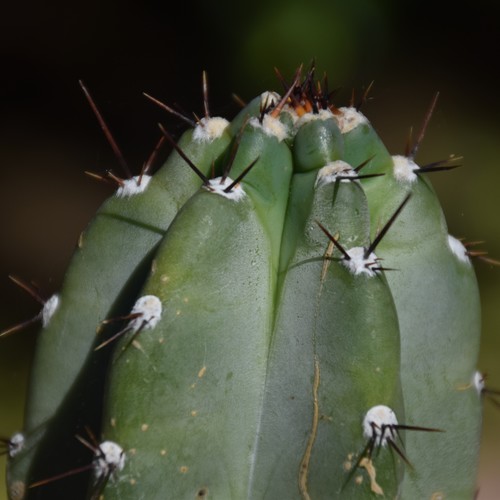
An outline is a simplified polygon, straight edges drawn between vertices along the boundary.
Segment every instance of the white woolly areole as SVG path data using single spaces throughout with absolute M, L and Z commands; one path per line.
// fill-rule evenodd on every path
M 209 142 L 221 137 L 224 132 L 230 123 L 225 118 L 219 117 L 208 118 L 204 117 L 205 118 L 200 119 L 194 129 L 193 134 L 193 140 L 199 142 Z
M 306 113 L 299 118 L 296 124 L 297 129 L 306 123 L 319 120 L 325 121 L 333 118 L 336 116 L 328 109 L 321 109 L 318 113 L 314 113 L 310 112 Z
M 258 117 L 254 117 L 249 120 L 250 125 L 254 126 L 256 128 L 260 128 L 269 136 L 277 138 L 280 142 L 289 137 L 288 127 L 277 118 L 275 118 L 269 114 L 265 114 L 261 123 Z
M 393 163 L 393 171 L 395 179 L 400 182 L 407 183 L 413 183 L 418 177 L 414 170 L 419 170 L 419 167 L 413 160 L 401 155 L 396 155 L 392 157 Z
M 235 201 L 240 201 L 247 195 L 239 183 L 233 187 L 230 191 L 227 192 L 223 191 L 233 183 L 233 181 L 231 178 L 227 177 L 224 179 L 221 177 L 219 177 L 209 180 L 209 185 L 203 187 L 209 191 L 222 196 L 228 199 Z
M 395 436 L 393 426 L 397 426 L 398 422 L 394 411 L 390 408 L 384 405 L 378 405 L 369 409 L 363 420 L 363 433 L 365 438 L 370 439 L 374 437 L 377 445 L 385 446 L 387 443 L 387 438 Z
M 273 91 L 266 91 L 261 94 L 261 106 L 265 106 L 267 107 L 271 106 L 275 106 L 280 102 L 281 98 L 281 96 L 277 93 Z
M 152 176 L 144 175 L 141 176 L 135 176 L 129 179 L 124 180 L 122 185 L 118 188 L 115 194 L 118 198 L 122 197 L 124 198 L 133 196 L 141 193 L 145 191 L 148 186 Z
M 353 107 L 342 107 L 338 109 L 341 113 L 335 115 L 340 129 L 342 134 L 345 134 L 353 130 L 362 124 L 369 123 L 369 121 L 366 116 Z
M 335 182 L 339 176 L 342 177 L 356 177 L 357 174 L 353 168 L 346 162 L 342 160 L 335 160 L 337 161 L 330 162 L 323 167 L 318 172 L 315 184 L 315 187 L 319 187 Z M 348 179 L 341 179 L 341 182 L 352 182 Z
M 56 311 L 59 305 L 60 300 L 58 295 L 56 294 L 48 299 L 45 303 L 41 312 L 42 323 L 43 327 L 47 326 L 50 320 Z
M 120 471 L 124 468 L 126 456 L 123 449 L 117 444 L 111 441 L 105 441 L 101 443 L 96 451 L 93 462 L 93 469 L 97 478 L 110 475 Z
M 470 260 L 466 249 L 460 240 L 448 234 L 448 245 L 454 255 L 461 261 L 465 263 L 470 264 Z
M 9 457 L 12 458 L 18 454 L 23 448 L 25 443 L 25 438 L 23 434 L 21 433 L 16 433 L 9 439 L 8 450 Z
M 131 314 L 140 314 L 140 316 L 131 320 L 128 325 L 133 331 L 148 329 L 153 329 L 157 324 L 161 318 L 162 310 L 162 305 L 160 300 L 157 296 L 151 295 L 146 295 L 139 298 L 134 305 L 131 311 Z
M 484 376 L 481 372 L 477 371 L 473 374 L 472 383 L 476 390 L 479 396 L 480 395 L 481 395 L 485 387 L 485 380 Z
M 377 259 L 376 255 L 372 252 L 365 260 L 364 256 L 365 250 L 363 247 L 354 247 L 349 250 L 345 250 L 350 257 L 350 260 L 345 258 L 341 261 L 343 265 L 347 267 L 352 274 L 357 275 L 364 273 L 370 277 L 376 276 L 376 272 L 370 266 L 376 263 Z

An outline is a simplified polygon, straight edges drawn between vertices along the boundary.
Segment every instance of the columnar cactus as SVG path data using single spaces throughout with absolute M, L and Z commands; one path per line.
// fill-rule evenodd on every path
M 175 144 L 164 128 L 161 136 L 175 147 L 165 165 L 150 177 L 146 172 L 121 182 L 115 194 L 103 205 L 81 238 L 61 291 L 44 305 L 22 437 L 7 439 L 9 493 L 12 500 L 28 498 L 185 499 L 317 499 L 336 498 L 471 499 L 474 495 L 481 416 L 481 377 L 476 371 L 480 323 L 478 288 L 466 248 L 448 233 L 442 211 L 426 173 L 451 167 L 443 162 L 420 168 L 414 161 L 420 141 L 403 156 L 391 157 L 366 117 L 355 106 L 336 107 L 310 73 L 301 84 L 298 74 L 283 97 L 267 91 L 249 103 L 232 122 L 205 114 Z

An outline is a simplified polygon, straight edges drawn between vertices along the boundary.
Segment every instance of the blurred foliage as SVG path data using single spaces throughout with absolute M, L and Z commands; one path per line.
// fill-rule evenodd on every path
M 272 69 L 276 66 L 289 79 L 297 66 L 316 60 L 318 77 L 327 71 L 331 88 L 339 87 L 340 104 L 348 102 L 353 87 L 358 90 L 375 80 L 373 97 L 364 110 L 394 153 L 402 153 L 410 125 L 418 126 L 435 90 L 441 90 L 440 102 L 417 160 L 422 164 L 445 158 L 451 153 L 464 156 L 464 167 L 448 174 L 437 174 L 432 180 L 442 199 L 452 234 L 474 240 L 487 239 L 485 246 L 494 257 L 500 258 L 499 210 L 500 100 L 496 94 L 500 76 L 492 71 L 500 44 L 500 3 L 479 0 L 471 4 L 443 6 L 428 2 L 409 3 L 392 0 L 295 0 L 239 4 L 225 0 L 210 3 L 197 0 L 168 6 L 163 2 L 87 2 L 80 4 L 58 1 L 49 4 L 36 2 L 5 4 L 0 21 L 0 163 L 2 170 L 0 205 L 2 240 L 0 247 L 0 329 L 37 314 L 37 306 L 6 278 L 9 273 L 37 282 L 48 295 L 58 289 L 77 237 L 110 189 L 85 178 L 83 170 L 104 171 L 117 165 L 78 87 L 77 80 L 82 77 L 90 87 L 130 164 L 138 170 L 158 137 L 157 121 L 165 122 L 174 133 L 182 130 L 179 124 L 142 98 L 143 91 L 190 111 L 202 112 L 200 78 L 203 68 L 209 71 L 212 112 L 230 115 L 238 109 L 230 97 L 233 91 L 246 100 L 267 88 L 281 89 Z M 0 342 L 0 435 L 9 435 L 21 427 L 27 372 L 37 331 L 32 329 Z M 478 276 L 483 291 L 484 311 L 483 350 L 479 368 L 489 373 L 488 386 L 500 388 L 499 325 L 500 269 L 478 263 Z M 480 477 L 481 499 L 495 498 L 494 491 L 500 491 L 500 480 L 495 471 L 500 460 L 500 411 L 488 403 Z

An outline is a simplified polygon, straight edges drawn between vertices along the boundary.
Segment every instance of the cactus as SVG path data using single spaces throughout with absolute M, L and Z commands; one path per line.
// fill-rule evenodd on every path
M 301 83 L 299 70 L 283 97 L 268 91 L 254 99 L 231 121 L 210 117 L 205 93 L 205 117 L 193 123 L 176 144 L 163 127 L 161 142 L 170 142 L 174 149 L 164 166 L 151 176 L 146 172 L 121 182 L 115 194 L 101 207 L 80 240 L 60 294 L 45 302 L 22 435 L 3 440 L 8 455 L 9 498 L 183 499 L 454 498 L 474 497 L 481 414 L 482 377 L 476 372 L 480 323 L 478 289 L 467 249 L 447 232 L 444 215 L 426 174 L 457 166 L 445 161 L 420 168 L 414 161 L 426 127 L 404 156 L 391 156 L 358 106 L 337 107 L 330 102 L 328 90 L 309 73 Z M 83 87 L 102 126 L 105 122 Z

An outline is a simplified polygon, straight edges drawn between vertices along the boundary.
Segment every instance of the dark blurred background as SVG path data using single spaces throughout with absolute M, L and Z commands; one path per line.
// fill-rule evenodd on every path
M 212 113 L 230 117 L 238 109 L 230 97 L 233 91 L 246 100 L 266 89 L 282 91 L 272 69 L 276 65 L 289 79 L 297 65 L 316 59 L 318 77 L 327 70 L 331 87 L 340 87 L 338 105 L 348 103 L 352 88 L 361 89 L 374 80 L 372 99 L 364 109 L 393 154 L 403 152 L 409 127 L 418 128 L 435 91 L 441 91 L 440 101 L 417 159 L 420 164 L 445 158 L 452 153 L 464 156 L 464 167 L 449 173 L 435 174 L 432 181 L 441 197 L 452 235 L 483 241 L 493 257 L 500 258 L 499 208 L 500 106 L 499 92 L 500 3 L 484 0 L 466 3 L 404 2 L 397 0 L 298 0 L 239 3 L 226 0 L 179 2 L 176 6 L 149 2 L 89 2 L 11 2 L 2 5 L 0 20 L 0 330 L 37 314 L 40 306 L 8 280 L 9 273 L 37 283 L 47 296 L 57 291 L 80 232 L 111 189 L 83 175 L 84 170 L 100 171 L 119 168 L 78 86 L 78 78 L 86 82 L 107 120 L 130 165 L 138 171 L 159 136 L 157 121 L 163 122 L 176 134 L 183 126 L 142 97 L 143 91 L 188 110 L 202 114 L 201 71 L 208 70 Z M 37 327 L 0 341 L 0 435 L 8 436 L 21 427 L 27 378 Z M 477 267 L 484 309 L 483 345 L 479 368 L 488 373 L 488 386 L 500 388 L 500 358 L 499 325 L 500 269 L 478 262 Z M 479 482 L 481 499 L 500 498 L 500 410 L 486 401 L 484 442 Z

